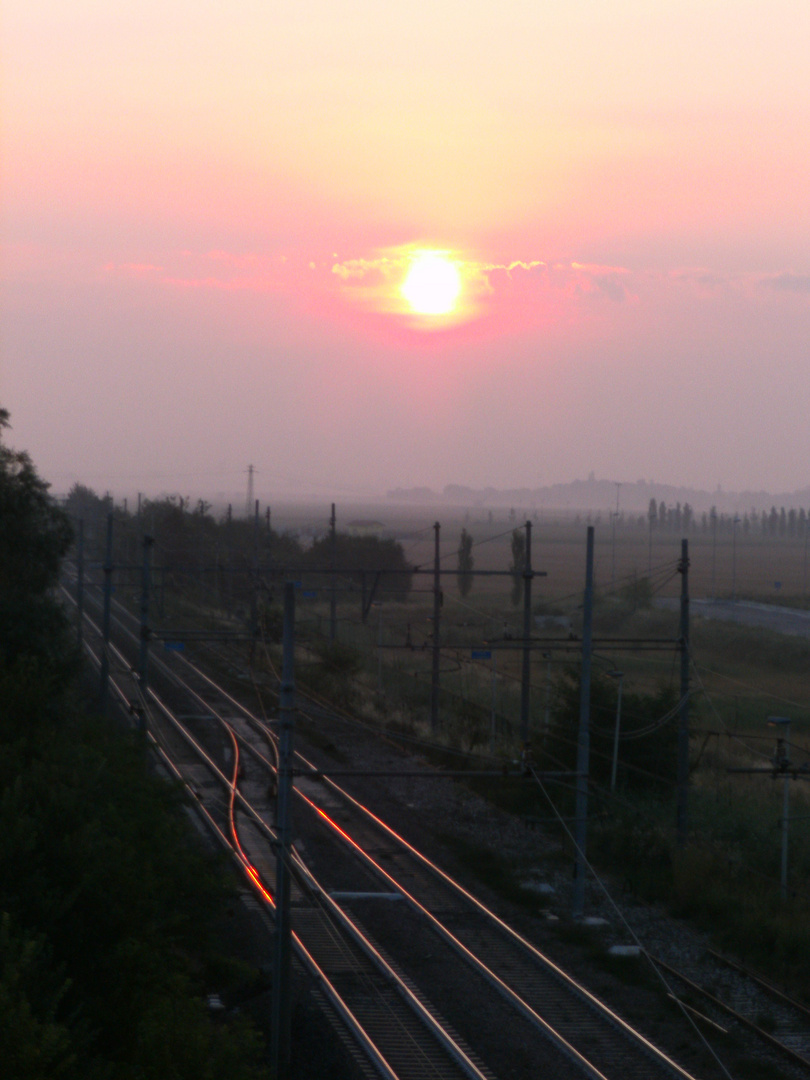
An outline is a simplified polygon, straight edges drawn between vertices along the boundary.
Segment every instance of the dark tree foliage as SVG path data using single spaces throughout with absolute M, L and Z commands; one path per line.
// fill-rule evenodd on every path
M 210 977 L 215 958 L 209 936 L 227 892 L 221 868 L 191 842 L 178 791 L 147 775 L 141 749 L 110 723 L 88 719 L 67 676 L 76 669 L 65 631 L 66 623 L 53 593 L 72 534 L 67 515 L 53 504 L 27 455 L 0 445 L 0 927 L 0 1076 L 21 1080 L 257 1080 L 258 1040 L 243 1022 L 212 1025 L 203 1004 Z M 0 427 L 8 427 L 8 413 L 0 409 Z M 88 505 L 87 492 L 73 492 Z
M 201 547 L 206 540 L 212 540 L 217 530 L 214 518 L 205 513 L 194 513 L 186 510 L 186 501 L 181 497 L 176 496 L 155 500 L 146 500 L 142 506 L 141 519 L 141 531 L 150 535 L 155 539 L 164 562 L 177 567 L 197 567 L 200 561 Z
M 28 455 L 9 448 L 0 442 L 0 627 L 0 662 L 13 663 L 24 655 L 33 656 L 53 655 L 55 647 L 61 647 L 60 631 L 64 625 L 60 609 L 49 593 L 57 583 L 62 558 L 70 546 L 73 533 L 67 515 L 57 507 L 48 495 L 48 485 L 40 479 Z M 0 409 L 0 433 L 9 426 L 7 410 Z
M 113 503 L 111 497 L 107 495 L 101 497 L 97 495 L 93 489 L 75 482 L 68 495 L 63 508 L 73 521 L 84 521 L 86 534 L 102 536 L 103 522 L 107 514 L 113 510 Z
M 299 566 L 302 550 L 297 538 L 268 528 L 262 519 L 257 530 L 253 519 L 232 519 L 228 521 L 227 516 L 219 525 L 218 539 L 221 554 L 235 564 L 252 565 L 254 554 L 258 554 L 259 563 L 263 566 L 269 564 L 281 568 Z
M 19 1080 L 41 1080 L 75 1075 L 76 1056 L 70 1030 L 56 1017 L 71 986 L 61 971 L 52 968 L 50 951 L 43 937 L 29 935 L 14 928 L 9 913 L 0 913 L 0 1046 L 2 1050 L 4 1075 Z
M 210 505 L 199 499 L 193 511 L 188 508 L 189 501 L 180 496 L 169 496 L 160 499 L 143 501 L 140 522 L 130 518 L 122 524 L 127 528 L 150 534 L 155 540 L 154 561 L 169 572 L 169 580 L 184 581 L 183 573 L 198 574 L 200 568 L 216 566 L 228 571 L 236 571 L 234 599 L 245 601 L 252 589 L 252 569 L 256 561 L 261 567 L 298 565 L 302 552 L 297 540 L 268 528 L 261 518 L 257 525 L 252 519 L 225 517 L 219 522 L 210 513 Z
M 653 694 L 630 693 L 625 686 L 622 698 L 619 752 L 618 784 L 639 790 L 651 787 L 661 790 L 661 782 L 673 785 L 676 777 L 677 697 L 671 689 L 663 686 Z M 590 777 L 593 782 L 604 785 L 610 782 L 618 691 L 617 681 L 600 673 L 593 673 L 591 682 L 590 743 Z M 544 743 L 544 751 L 565 768 L 575 769 L 580 709 L 580 675 L 578 669 L 562 674 L 557 683 L 551 717 L 551 729 Z
M 649 577 L 641 577 L 630 581 L 619 590 L 619 597 L 628 604 L 633 611 L 640 609 L 648 609 L 652 606 L 653 592 Z
M 356 537 L 337 532 L 335 540 L 334 566 L 339 571 L 349 571 L 355 585 L 360 584 L 362 572 L 366 572 L 367 586 L 371 587 L 375 574 L 380 574 L 375 594 L 377 599 L 405 600 L 410 592 L 413 568 L 406 559 L 402 545 L 392 539 L 382 539 L 372 536 Z M 328 535 L 317 540 L 303 556 L 302 563 L 304 568 L 328 570 L 332 567 L 332 538 Z M 317 587 L 326 587 L 329 581 L 323 574 L 312 580 Z
M 457 583 L 459 592 L 462 597 L 466 597 L 471 591 L 474 579 L 472 573 L 474 566 L 474 559 L 472 555 L 473 538 L 466 530 L 462 529 L 458 551 L 458 564 Z
M 35 755 L 17 754 L 15 781 L 6 786 L 0 810 L 0 832 L 6 838 L 0 850 L 0 907 L 23 935 L 35 934 L 48 944 L 48 952 L 68 977 L 59 1009 L 49 1012 L 53 988 L 41 1000 L 42 1023 L 57 1021 L 70 1033 L 72 1051 L 90 1074 L 120 1068 L 120 1075 L 214 1077 L 229 1080 L 233 1051 L 228 1039 L 208 1024 L 201 998 L 200 965 L 206 952 L 211 913 L 225 896 L 224 877 L 190 840 L 176 790 L 146 777 L 138 750 L 107 728 L 73 716 L 52 731 Z M 169 1074 L 163 1074 L 169 1045 L 176 1060 Z M 237 1041 L 249 1047 L 249 1036 L 239 1031 Z

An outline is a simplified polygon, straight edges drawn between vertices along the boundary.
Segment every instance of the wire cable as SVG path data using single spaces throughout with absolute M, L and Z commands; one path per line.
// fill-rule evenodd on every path
M 636 945 L 645 957 L 653 971 L 667 992 L 678 1005 L 683 1016 L 723 1073 L 730 1080 L 734 1079 L 700 1029 L 686 1007 L 642 944 L 638 935 L 613 897 L 605 882 L 587 858 L 585 853 L 577 842 L 571 829 L 554 802 L 534 767 L 530 765 L 530 771 L 555 816 L 588 872 L 597 885 Z

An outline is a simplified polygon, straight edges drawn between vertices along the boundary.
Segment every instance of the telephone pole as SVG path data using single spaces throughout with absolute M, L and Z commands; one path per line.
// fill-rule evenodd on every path
M 103 568 L 103 599 L 102 634 L 103 638 L 100 665 L 100 684 L 99 704 L 102 715 L 106 710 L 107 704 L 109 677 L 109 652 L 113 561 L 113 514 L 108 512 L 107 519 L 105 560 Z
M 253 512 L 254 498 L 254 467 L 251 463 L 248 467 L 247 497 L 246 500 L 246 516 L 249 520 Z
M 255 658 L 255 653 L 259 630 L 258 600 L 259 596 L 259 500 L 256 499 L 253 509 L 253 547 L 251 607 L 251 639 L 250 657 L 252 665 Z
M 295 593 L 293 582 L 286 582 L 284 588 L 283 644 L 282 673 L 279 702 L 278 781 L 276 822 L 277 842 L 275 905 L 275 927 L 271 1005 L 271 1075 L 274 1080 L 287 1080 L 290 1056 L 290 1017 L 291 918 L 290 905 L 291 812 L 293 777 L 293 738 L 295 699 L 294 666 Z
M 149 596 L 151 572 L 151 550 L 154 543 L 153 537 L 144 534 L 143 545 L 142 583 L 140 614 L 141 616 L 140 639 L 139 671 L 141 702 L 142 709 L 139 713 L 139 730 L 145 731 L 145 711 L 148 680 L 149 630 L 148 620 L 149 616 Z
M 521 739 L 525 748 L 529 741 L 530 699 L 530 674 L 532 615 L 531 609 L 533 573 L 531 559 L 531 544 L 532 524 L 528 519 L 525 524 L 525 553 L 523 577 L 524 581 L 523 642 L 521 691 L 521 716 L 520 725 Z
M 431 729 L 434 734 L 438 729 L 439 701 L 440 637 L 440 616 L 442 597 L 441 591 L 440 550 L 440 525 L 437 521 L 434 525 L 434 577 L 433 600 L 433 633 L 431 690 L 430 709 Z
M 84 603 L 84 522 L 81 518 L 78 522 L 77 543 L 77 588 L 76 592 L 77 612 L 77 644 L 80 654 L 83 649 L 83 625 Z
M 336 535 L 336 505 L 332 502 L 330 521 L 330 568 L 332 572 L 330 599 L 330 643 L 334 643 L 337 635 L 336 592 L 336 579 L 335 575 L 337 542 Z
M 591 681 L 592 633 L 594 554 L 594 526 L 589 526 L 587 530 L 586 581 L 583 605 L 582 660 L 580 691 L 580 709 L 577 751 L 577 768 L 575 814 L 575 868 L 573 902 L 573 917 L 581 917 L 584 911 L 586 862 L 589 764 L 590 739 L 589 734 Z
M 688 573 L 689 567 L 688 540 L 682 538 L 681 555 L 678 571 L 681 575 L 680 623 L 680 698 L 677 749 L 677 816 L 676 829 L 678 846 L 686 845 L 688 830 L 689 735 L 689 594 Z
M 615 589 L 616 573 L 616 530 L 619 514 L 619 502 L 621 483 L 616 481 L 616 511 L 611 513 L 612 533 L 612 560 L 611 583 L 611 589 Z

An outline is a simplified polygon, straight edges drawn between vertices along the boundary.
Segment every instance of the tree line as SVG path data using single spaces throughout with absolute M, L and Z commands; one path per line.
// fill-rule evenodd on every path
M 83 521 L 85 534 L 97 558 L 102 558 L 107 516 L 113 514 L 114 564 L 138 568 L 141 541 L 145 533 L 154 538 L 154 563 L 165 583 L 186 588 L 192 578 L 205 576 L 210 591 L 223 592 L 226 579 L 229 603 L 247 603 L 254 586 L 255 567 L 260 568 L 265 586 L 268 576 L 295 573 L 307 589 L 327 586 L 327 573 L 333 568 L 346 573 L 353 584 L 358 584 L 363 571 L 377 578 L 374 595 L 379 599 L 405 600 L 412 586 L 411 568 L 401 544 L 392 539 L 373 536 L 355 536 L 339 531 L 322 533 L 310 544 L 304 544 L 295 534 L 273 528 L 269 508 L 256 518 L 235 518 L 230 507 L 218 517 L 213 514 L 211 504 L 201 498 L 194 503 L 181 495 L 169 495 L 154 499 L 142 499 L 134 513 L 125 505 L 114 506 L 110 496 L 99 496 L 90 488 L 76 483 L 65 500 L 64 509 L 73 522 Z
M 239 992 L 257 978 L 255 970 L 238 968 L 216 950 L 215 932 L 232 900 L 232 886 L 221 865 L 191 840 L 179 790 L 152 776 L 144 766 L 143 750 L 126 730 L 94 714 L 83 691 L 81 665 L 66 616 L 56 594 L 61 565 L 73 539 L 69 515 L 53 501 L 28 455 L 4 443 L 9 414 L 0 408 L 0 853 L 0 1073 L 10 1080 L 249 1080 L 263 1076 L 261 1040 L 247 1022 L 231 1013 L 225 1022 L 213 1023 L 205 1003 L 208 991 Z
M 713 506 L 698 517 L 688 502 L 682 504 L 678 501 L 673 507 L 651 498 L 646 518 L 630 518 L 629 522 L 653 531 L 669 532 L 680 535 L 698 532 L 705 534 L 732 534 L 737 527 L 743 535 L 751 534 L 774 538 L 804 538 L 810 526 L 810 515 L 804 507 L 777 508 L 773 505 L 769 511 L 758 511 L 754 508 L 744 512 L 731 514 L 720 512 Z

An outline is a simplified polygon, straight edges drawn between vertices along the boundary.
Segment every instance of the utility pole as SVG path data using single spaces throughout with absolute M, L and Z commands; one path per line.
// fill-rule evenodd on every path
M 550 652 L 541 654 L 546 661 L 545 705 L 544 710 L 543 733 L 544 742 L 549 732 L 550 724 L 551 686 L 551 672 L 552 654 Z
M 336 537 L 336 508 L 334 503 L 331 504 L 330 528 L 330 566 L 332 573 L 331 582 L 330 605 L 330 643 L 334 643 L 336 639 L 337 635 L 336 592 L 336 579 L 335 575 L 337 542 Z
M 493 649 L 492 654 L 491 679 L 491 713 L 490 736 L 490 753 L 494 755 L 496 734 L 497 710 L 497 651 Z
M 572 914 L 576 918 L 584 914 L 586 862 L 589 764 L 589 733 L 591 678 L 594 548 L 594 526 L 587 527 L 586 578 L 583 606 L 582 661 L 580 692 L 580 712 L 577 751 L 577 767 L 575 817 L 575 867 Z
M 258 634 L 258 602 L 259 580 L 259 500 L 255 500 L 253 511 L 253 560 L 252 564 L 253 574 L 253 586 L 251 594 L 251 632 L 252 638 L 250 652 L 251 665 L 255 658 L 256 645 Z
M 716 550 L 717 528 L 717 515 L 716 510 L 713 506 L 711 511 L 712 531 L 712 601 L 716 600 L 717 596 L 716 589 Z
M 104 579 L 103 585 L 102 644 L 100 668 L 100 681 L 99 704 L 102 715 L 106 712 L 107 704 L 109 677 L 109 651 L 112 581 L 113 566 L 112 562 L 113 554 L 113 514 L 109 512 L 107 518 L 105 561 L 103 568 Z
M 781 731 L 777 738 L 775 753 L 770 767 L 738 768 L 727 769 L 729 773 L 771 774 L 774 780 L 780 775 L 783 777 L 783 805 L 781 821 L 781 847 L 780 894 L 783 902 L 788 900 L 788 870 L 789 804 L 790 779 L 807 778 L 806 764 L 801 766 L 792 766 L 790 759 L 791 746 L 790 735 L 791 718 L 783 716 L 768 716 L 767 725 Z
M 84 522 L 81 518 L 78 522 L 77 547 L 77 590 L 76 594 L 77 606 L 77 646 L 80 653 L 83 647 L 83 622 L 84 600 Z
M 529 737 L 530 702 L 530 670 L 531 648 L 530 642 L 532 627 L 531 595 L 533 574 L 531 560 L 531 540 L 532 524 L 528 519 L 525 524 L 526 541 L 523 578 L 524 582 L 523 641 L 521 695 L 521 710 L 520 731 L 524 749 L 528 749 Z
M 676 824 L 677 844 L 682 847 L 686 844 L 688 832 L 689 735 L 689 590 L 688 577 L 689 563 L 687 539 L 682 539 L 681 550 L 681 558 L 678 569 L 681 576 L 680 621 L 680 699 L 677 747 L 677 801 Z
M 615 721 L 613 751 L 610 787 L 611 792 L 615 792 L 617 773 L 618 756 L 620 729 L 622 694 L 624 673 L 617 670 L 613 670 L 607 673 L 611 678 L 616 678 L 618 682 L 617 693 L 617 704 Z
M 774 761 L 777 769 L 784 770 L 783 805 L 783 810 L 781 822 L 781 835 L 782 839 L 781 854 L 780 893 L 782 901 L 786 901 L 788 897 L 787 877 L 788 861 L 789 809 L 790 757 L 790 718 L 779 716 L 770 716 L 768 720 L 768 725 L 774 727 L 781 728 L 785 734 L 777 740 L 777 747 Z
M 283 654 L 279 703 L 278 786 L 276 824 L 277 835 L 274 954 L 271 1005 L 271 1074 L 274 1080 L 287 1080 L 290 1055 L 290 972 L 291 938 L 290 903 L 291 810 L 293 775 L 293 741 L 295 698 L 294 667 L 295 590 L 293 582 L 286 582 L 284 588 Z
M 432 666 L 430 711 L 431 729 L 434 734 L 438 731 L 439 711 L 439 678 L 440 656 L 440 615 L 442 599 L 440 573 L 440 525 L 437 521 L 434 525 L 434 554 L 433 629 Z
M 615 513 L 611 513 L 612 525 L 612 566 L 611 589 L 615 589 L 616 569 L 616 528 L 619 515 L 619 500 L 621 483 L 616 481 L 616 506 Z
M 143 555 L 141 601 L 140 613 L 141 617 L 140 635 L 139 676 L 140 681 L 141 707 L 139 714 L 139 731 L 145 732 L 145 711 L 148 682 L 149 628 L 148 622 L 149 612 L 149 595 L 151 571 L 150 563 L 151 559 L 151 550 L 154 543 L 154 538 L 144 534 L 143 541 Z
M 226 549 L 227 571 L 227 590 L 226 611 L 229 617 L 232 609 L 233 591 L 233 564 L 232 541 L 232 522 L 233 518 L 232 505 L 230 502 L 227 507 L 226 522 Z
M 378 647 L 377 651 L 378 683 L 378 692 L 381 696 L 383 692 L 382 657 L 382 645 L 383 641 L 382 626 L 383 625 L 382 616 L 383 608 L 382 601 L 378 601 Z
M 249 519 L 253 511 L 254 495 L 254 467 L 252 464 L 248 466 L 248 481 L 247 488 L 246 511 L 246 517 Z

